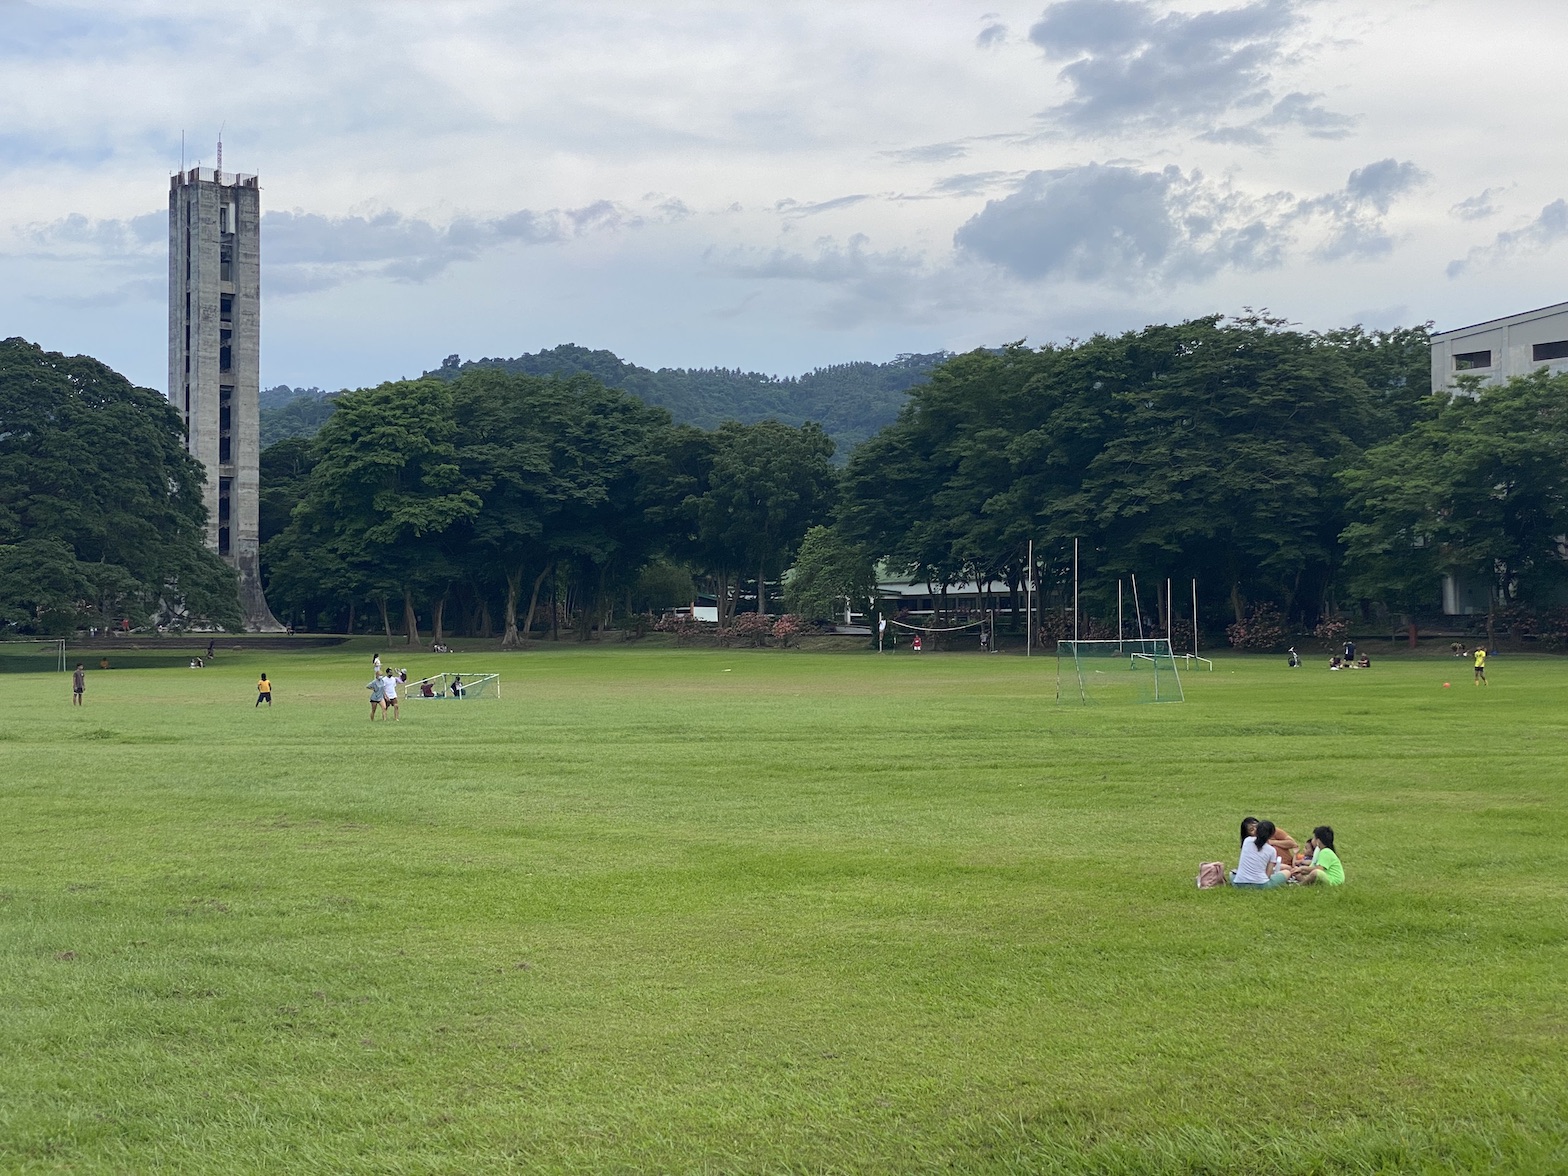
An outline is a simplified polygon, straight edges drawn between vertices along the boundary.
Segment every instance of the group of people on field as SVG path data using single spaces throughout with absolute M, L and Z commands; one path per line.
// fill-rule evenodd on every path
M 370 692 L 370 718 L 373 722 L 379 713 L 385 718 L 389 712 L 393 721 L 400 719 L 399 686 L 408 680 L 407 668 L 398 670 L 384 669 L 379 654 L 373 656 L 373 677 L 366 687 Z
M 1288 833 L 1269 820 L 1249 816 L 1243 818 L 1240 827 L 1241 840 L 1238 867 L 1225 876 L 1231 885 L 1243 888 L 1268 889 L 1293 884 L 1341 886 L 1345 880 L 1344 868 L 1335 849 L 1334 830 L 1328 825 L 1315 826 L 1305 849 Z

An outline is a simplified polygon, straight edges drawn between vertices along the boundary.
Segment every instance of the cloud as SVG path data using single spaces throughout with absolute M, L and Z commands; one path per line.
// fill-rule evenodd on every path
M 856 232 L 843 243 L 829 236 L 817 240 L 812 251 L 737 249 L 708 257 L 719 273 L 732 278 L 790 282 L 829 287 L 832 296 L 813 315 L 820 326 L 841 330 L 870 320 L 908 314 L 925 315 L 947 290 L 942 275 L 934 274 L 921 254 L 907 249 L 872 250 L 869 236 Z
M 1319 260 L 1367 259 L 1385 256 L 1392 250 L 1394 242 L 1385 227 L 1385 218 L 1397 198 L 1425 182 L 1429 175 L 1412 162 L 1388 158 L 1352 171 L 1343 189 L 1300 202 L 1296 209 L 1301 218 L 1324 218 L 1329 228 L 1327 237 L 1313 253 Z
M 783 215 L 791 217 L 804 217 L 837 210 L 861 203 L 871 198 L 868 194 L 852 194 L 813 203 L 802 203 L 792 199 L 783 199 L 775 203 L 775 210 Z
M 651 211 L 639 214 L 614 201 L 600 200 L 575 208 L 517 211 L 490 217 L 459 215 L 444 224 L 389 209 L 340 217 L 298 210 L 266 212 L 262 221 L 263 287 L 269 295 L 290 295 L 326 290 L 360 278 L 379 278 L 405 283 L 427 282 L 453 265 L 505 247 L 561 244 L 595 234 L 637 229 L 652 223 L 675 223 L 694 215 L 681 200 L 650 195 Z M 91 305 L 112 304 L 147 295 L 166 262 L 167 213 L 153 212 L 130 218 L 94 220 L 76 213 L 45 224 L 28 226 L 19 234 L 30 257 L 50 261 L 87 260 L 137 275 L 91 296 Z
M 1005 42 L 1008 34 L 1008 26 L 993 19 L 994 14 L 989 14 L 984 18 L 987 22 L 976 37 L 975 42 L 977 48 L 984 49 L 990 49 Z
M 1282 59 L 1287 35 L 1300 23 L 1295 0 L 1258 0 L 1233 8 L 1187 13 L 1161 11 L 1151 0 L 1061 0 L 1047 8 L 1028 36 L 1050 59 L 1070 59 L 1057 75 L 1072 88 L 1069 99 L 1041 116 L 1074 132 L 1087 133 L 1131 127 L 1159 128 L 1190 122 L 1209 124 L 1232 109 L 1259 106 L 1271 101 L 1268 85 L 1273 67 Z M 1288 104 L 1278 117 L 1288 120 L 1294 108 Z
M 1568 201 L 1560 198 L 1543 207 L 1535 219 L 1521 229 L 1499 232 L 1492 243 L 1471 249 L 1465 258 L 1450 262 L 1445 271 L 1450 279 L 1459 277 L 1475 265 L 1481 263 L 1496 264 L 1517 256 L 1538 254 L 1550 248 L 1568 236 Z
M 1452 216 L 1465 221 L 1475 221 L 1489 218 L 1496 215 L 1500 211 L 1494 202 L 1496 196 L 1505 190 L 1502 188 L 1490 187 L 1477 194 L 1469 197 L 1452 206 L 1449 211 Z
M 985 194 L 1004 184 L 1017 183 L 1026 173 L 1015 171 L 986 171 L 971 173 L 959 173 L 941 178 L 931 186 L 930 195 L 948 197 L 971 197 Z
M 1309 137 L 1332 140 L 1349 137 L 1356 122 L 1355 118 L 1330 111 L 1315 100 L 1322 95 L 1293 92 L 1274 103 L 1268 113 L 1248 123 L 1213 128 L 1200 134 L 1199 138 L 1210 142 L 1262 146 L 1270 142 L 1273 137 L 1269 132 L 1296 126 L 1302 129 Z
M 964 157 L 969 153 L 969 149 L 961 143 L 950 142 L 924 145 L 908 148 L 880 152 L 881 156 L 899 163 L 932 163 L 945 162 Z
M 1174 166 L 1155 171 L 1128 164 L 1098 164 L 1028 174 L 1011 194 L 991 202 L 958 229 L 953 240 L 960 253 L 998 266 L 1025 280 L 1066 279 L 1131 287 L 1203 280 L 1224 269 L 1255 271 L 1282 265 L 1300 233 L 1318 230 L 1313 256 L 1326 260 L 1382 256 L 1394 247 L 1384 221 L 1398 198 L 1428 178 L 1414 163 L 1385 159 L 1352 171 L 1343 189 L 1302 200 L 1282 191 L 1255 196 Z
M 1278 265 L 1289 236 L 1285 230 L 1287 196 L 1248 197 L 1208 180 L 1198 171 L 1187 174 L 1173 166 L 1157 172 L 1093 163 L 1081 167 L 1030 173 L 1011 196 L 992 202 L 958 229 L 953 239 L 961 253 L 995 264 L 1026 280 L 1065 278 L 1130 285 L 1202 279 L 1223 268 L 1259 269 Z

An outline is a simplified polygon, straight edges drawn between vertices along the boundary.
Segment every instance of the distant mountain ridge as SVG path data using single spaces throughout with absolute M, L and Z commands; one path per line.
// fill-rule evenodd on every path
M 731 369 L 645 368 L 625 361 L 612 352 L 568 344 L 509 358 L 486 358 L 464 361 L 454 354 L 423 377 L 450 380 L 469 370 L 490 369 L 536 376 L 568 376 L 584 372 L 647 403 L 668 409 L 677 421 L 710 429 L 729 419 L 751 424 L 769 418 L 796 426 L 809 420 L 819 422 L 836 442 L 840 461 L 857 444 L 894 421 L 909 392 L 952 353 L 904 354 L 884 363 L 854 362 L 820 367 L 801 376 L 783 377 Z M 279 385 L 260 391 L 262 447 L 293 437 L 312 437 L 335 409 L 335 392 Z
M 529 375 L 591 374 L 609 387 L 622 389 L 649 404 L 667 408 L 677 421 L 710 429 L 729 419 L 749 423 L 771 418 L 796 426 L 810 420 L 820 423 L 837 443 L 840 455 L 895 420 L 909 389 L 924 381 L 932 369 L 951 356 L 948 352 L 900 355 L 885 363 L 853 362 L 817 368 L 801 376 L 782 377 L 736 369 L 645 368 L 625 361 L 612 352 L 567 344 L 511 358 L 484 358 L 464 362 L 455 354 L 425 376 L 450 379 L 468 370 L 488 368 Z

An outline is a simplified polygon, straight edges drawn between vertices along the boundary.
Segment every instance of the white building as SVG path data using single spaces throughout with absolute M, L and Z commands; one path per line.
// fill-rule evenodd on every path
M 1500 383 L 1544 368 L 1553 375 L 1568 371 L 1568 301 L 1431 335 L 1432 386 L 1435 390 L 1452 387 L 1459 376 L 1479 377 L 1485 383 Z M 1443 612 L 1448 615 L 1474 615 L 1487 613 L 1490 586 L 1463 576 L 1445 575 L 1442 586 Z
M 1457 377 L 1470 374 L 1492 384 L 1544 368 L 1555 374 L 1568 370 L 1568 302 L 1430 335 L 1433 390 L 1451 387 Z

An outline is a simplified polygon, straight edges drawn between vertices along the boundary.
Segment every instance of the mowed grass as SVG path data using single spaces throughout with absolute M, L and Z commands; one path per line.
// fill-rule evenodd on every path
M 407 659 L 412 670 L 499 669 L 503 699 L 405 703 L 400 724 L 367 721 L 368 644 L 323 653 L 221 656 L 212 668 L 91 671 L 85 708 L 70 708 L 65 674 L 0 675 L 0 1169 L 24 1171 L 422 1172 L 921 1171 L 1261 1172 L 1544 1171 L 1568 1169 L 1568 800 L 1568 661 L 1498 657 L 1482 690 L 1462 662 L 1379 658 L 1369 674 L 1286 669 L 1281 658 L 1221 658 L 1213 673 L 1189 674 L 1184 705 L 1057 705 L 1054 658 L 695 651 L 629 646 Z M 1303 839 L 1317 822 L 1335 825 L 1350 881 L 1342 890 L 1196 891 L 1198 862 L 1233 858 L 1242 814 L 1266 815 Z M 272 711 L 252 709 L 258 670 L 278 684 Z

